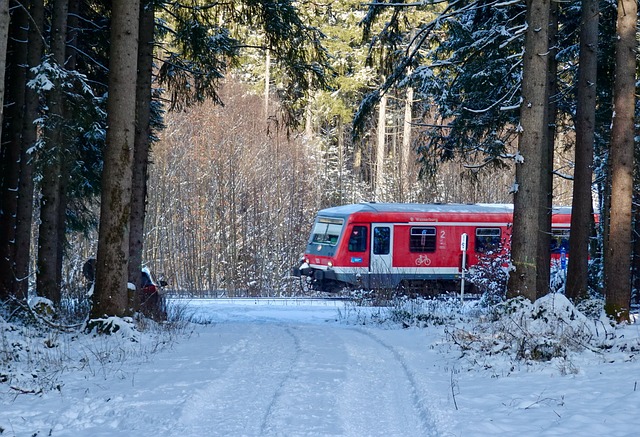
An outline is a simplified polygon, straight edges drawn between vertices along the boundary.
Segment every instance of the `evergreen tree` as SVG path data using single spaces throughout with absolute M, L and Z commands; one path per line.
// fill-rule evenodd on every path
M 9 8 L 9 1 L 2 1 L 0 4 L 0 137 L 2 132 L 2 116 L 4 105 L 4 84 L 6 61 L 8 37 L 10 21 Z
M 2 139 L 0 149 L 0 298 L 5 299 L 14 295 L 17 279 L 15 269 L 15 222 L 17 207 L 22 129 L 24 117 L 26 79 L 27 49 L 29 22 L 28 11 L 17 2 L 12 2 L 7 50 L 7 62 L 5 71 L 4 100 Z
M 589 243 L 593 227 L 592 171 L 594 150 L 596 103 L 597 61 L 599 9 L 597 0 L 583 0 L 580 30 L 580 51 L 575 124 L 576 128 L 575 163 L 570 243 L 571 253 L 571 261 L 568 266 L 566 296 L 575 301 L 582 300 L 588 296 L 588 273 Z
M 16 277 L 19 281 L 16 285 L 16 297 L 24 301 L 28 295 L 29 277 L 30 277 L 31 239 L 35 185 L 34 172 L 36 157 L 36 144 L 38 131 L 35 121 L 40 116 L 40 104 L 38 92 L 31 86 L 27 86 L 25 91 L 26 95 L 20 161 L 20 177 L 16 221 L 15 264 Z M 29 11 L 31 18 L 29 30 L 28 61 L 29 70 L 27 76 L 28 83 L 33 83 L 37 73 L 37 68 L 41 62 L 44 50 L 44 43 L 40 33 L 44 26 L 45 19 L 44 0 L 33 0 Z
M 129 230 L 131 209 L 131 188 L 135 134 L 136 82 L 130 79 L 136 76 L 138 57 L 138 38 L 140 3 L 136 0 L 113 0 L 112 7 L 109 94 L 107 105 L 107 123 L 108 127 L 102 179 L 102 196 L 94 297 L 91 313 L 93 318 L 98 318 L 108 315 L 122 316 L 126 314 L 128 299 L 128 280 Z
M 65 117 L 65 104 L 63 98 L 62 82 L 58 81 L 51 91 L 48 100 L 48 122 L 45 126 L 41 155 L 45 162 L 41 187 L 40 216 L 40 223 L 38 235 L 37 290 L 39 295 L 48 298 L 58 305 L 61 300 L 61 265 L 59 261 L 59 255 L 62 250 L 59 234 L 60 227 L 64 228 L 64 223 L 60 223 L 62 202 L 63 161 L 66 157 L 66 147 L 63 134 L 63 121 Z M 52 14 L 50 44 L 51 56 L 48 60 L 60 71 L 64 70 L 67 33 L 68 0 L 54 0 L 52 7 Z
M 618 0 L 616 34 L 616 69 L 614 91 L 614 112 L 611 137 L 611 206 L 609 213 L 609 226 L 605 246 L 604 264 L 606 304 L 607 313 L 618 322 L 629 321 L 631 290 L 631 238 L 634 156 L 634 142 L 636 106 L 636 79 L 637 25 L 638 19 L 637 0 Z

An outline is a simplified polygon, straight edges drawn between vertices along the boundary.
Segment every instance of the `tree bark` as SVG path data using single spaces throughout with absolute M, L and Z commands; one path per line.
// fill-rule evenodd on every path
M 18 281 L 17 295 L 22 299 L 26 299 L 28 292 L 28 281 L 30 274 L 31 238 L 33 213 L 34 189 L 33 170 L 35 155 L 34 148 L 37 137 L 37 131 L 34 121 L 39 115 L 39 98 L 36 90 L 27 87 L 23 128 L 23 140 L 20 161 L 20 178 L 16 222 L 16 243 L 15 264 L 16 274 Z M 44 0 L 32 0 L 30 9 L 31 21 L 29 28 L 28 65 L 31 69 L 41 63 L 44 47 L 42 33 L 44 26 Z M 27 75 L 28 79 L 32 79 L 34 74 L 28 71 Z
M 556 132 L 558 87 L 557 80 L 558 64 L 556 58 L 558 40 L 557 36 L 558 30 L 558 19 L 559 7 L 558 2 L 551 2 L 550 5 L 548 65 L 547 76 L 548 88 L 547 92 L 548 114 L 546 145 L 542 151 L 542 164 L 543 162 L 541 185 L 543 190 L 541 194 L 544 213 L 540 215 L 540 227 L 538 249 L 538 263 L 543 266 L 551 264 L 550 240 L 552 224 L 553 200 L 553 176 Z M 538 270 L 537 283 L 537 293 L 536 298 L 544 297 L 550 290 L 550 267 Z
M 9 29 L 10 25 L 9 2 L 8 0 L 1 0 L 0 3 L 0 137 L 2 133 L 2 125 L 4 104 L 5 82 L 5 72 L 7 57 L 7 49 Z
M 516 179 L 517 187 L 514 198 L 514 211 L 511 256 L 514 270 L 510 272 L 508 284 L 508 297 L 523 296 L 534 302 L 539 292 L 548 288 L 549 264 L 540 258 L 542 240 L 547 242 L 545 247 L 548 251 L 548 234 L 543 227 L 548 213 L 547 204 L 547 185 L 545 181 L 548 172 L 545 149 L 547 145 L 548 125 L 548 54 L 550 5 L 548 0 L 528 0 L 526 20 L 528 24 L 525 40 L 525 49 L 523 67 L 522 95 L 523 99 L 520 116 L 521 131 L 519 139 L 519 153 L 521 157 L 516 163 Z M 546 238 L 541 238 L 541 233 L 546 234 Z
M 10 23 L 9 4 L 9 0 L 1 0 L 0 3 L 0 138 L 2 138 L 4 119 L 5 72 L 7 64 L 7 49 Z M 0 239 L 2 246 L 0 249 L 0 258 L 4 259 L 0 264 L 0 275 L 4 278 L 0 282 L 0 301 L 4 301 L 12 292 L 10 277 L 8 274 L 11 270 L 10 259 L 6 259 L 10 247 L 4 239 Z M 4 149 L 0 140 L 0 168 L 4 168 Z M 0 189 L 4 194 L 4 178 L 0 176 Z M 0 210 L 2 211 L 3 203 L 0 199 Z M 1 212 L 0 215 L 5 215 Z
M 132 178 L 131 219 L 129 243 L 129 282 L 136 284 L 136 289 L 140 289 L 140 282 L 144 241 L 144 227 L 146 207 L 148 170 L 151 130 L 150 126 L 152 91 L 152 79 L 154 36 L 154 7 L 151 1 L 141 1 L 139 38 L 138 67 L 136 98 L 136 131 Z M 133 303 L 133 308 L 137 309 L 137 304 Z
M 264 96 L 264 118 L 265 122 L 268 122 L 269 114 L 270 86 L 271 76 L 270 72 L 271 60 L 271 51 L 267 48 L 265 56 L 265 76 L 264 83 L 265 87 Z
M 567 272 L 566 296 L 575 302 L 588 298 L 588 274 L 589 242 L 593 226 L 592 185 L 596 100 L 597 58 L 599 8 L 597 0 L 582 0 L 582 6 L 580 32 L 580 45 L 575 128 L 576 134 L 574 175 L 570 240 L 569 245 L 571 254 Z
M 607 313 L 619 322 L 629 321 L 631 286 L 631 239 L 634 151 L 634 127 L 636 82 L 637 18 L 637 0 L 618 0 L 616 35 L 616 71 L 614 87 L 614 111 L 611 136 L 610 154 L 611 164 L 611 203 L 608 242 L 604 260 L 604 279 L 606 299 L 605 306 Z
M 0 162 L 0 299 L 15 295 L 16 282 L 15 261 L 15 234 L 18 187 L 19 183 L 20 155 L 22 140 L 22 129 L 25 98 L 26 78 L 27 44 L 29 20 L 27 12 L 19 5 L 12 3 L 12 8 L 6 59 L 7 63 L 6 68 L 4 103 L 8 109 L 3 113 L 3 123 Z
M 379 102 L 378 116 L 377 135 L 376 157 L 375 174 L 375 185 L 376 201 L 381 202 L 383 199 L 384 179 L 384 165 L 386 146 L 386 117 L 387 97 L 386 95 L 382 95 Z
M 413 87 L 407 87 L 404 112 L 403 133 L 402 140 L 400 174 L 401 187 L 400 196 L 400 201 L 407 201 L 409 193 L 409 159 L 411 155 L 412 127 L 412 120 L 414 93 Z
M 36 282 L 38 295 L 48 298 L 55 303 L 59 303 L 61 299 L 61 272 L 59 268 L 59 227 L 64 226 L 64 222 L 60 223 L 62 168 L 63 151 L 64 143 L 62 131 L 62 126 L 64 118 L 64 95 L 59 83 L 51 92 L 48 102 L 49 110 L 49 121 L 44 133 L 45 137 L 43 154 L 46 163 L 44 167 L 41 186 L 40 223 L 38 237 L 38 268 Z M 55 0 L 53 4 L 50 46 L 53 59 L 61 68 L 64 67 L 67 30 L 68 0 Z
M 109 89 L 109 95 L 107 103 L 107 133 L 102 180 L 102 196 L 94 298 L 91 314 L 94 318 L 125 315 L 127 303 L 127 287 L 129 247 L 129 233 L 131 206 L 131 188 L 133 155 L 135 140 L 136 83 L 131 78 L 137 77 L 137 59 L 140 4 L 138 0 L 113 0 L 112 8 Z

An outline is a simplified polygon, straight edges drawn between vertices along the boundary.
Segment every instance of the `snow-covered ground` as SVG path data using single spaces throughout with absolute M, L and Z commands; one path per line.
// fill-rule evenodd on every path
M 207 300 L 179 301 L 178 306 L 201 324 L 190 325 L 175 338 L 137 334 L 136 341 L 79 335 L 68 338 L 39 336 L 19 347 L 36 349 L 36 342 L 48 342 L 49 356 L 44 360 L 20 354 L 25 363 L 12 363 L 23 372 L 22 376 L 0 382 L 0 436 L 482 436 L 640 436 L 640 364 L 638 357 L 639 322 L 616 331 L 617 345 L 611 353 L 583 352 L 541 363 L 519 361 L 501 352 L 506 341 L 496 334 L 493 350 L 485 351 L 474 338 L 482 333 L 469 326 L 423 320 L 404 329 L 400 323 L 386 321 L 391 313 L 386 308 L 362 308 L 342 301 L 274 300 Z M 59 363 L 55 371 L 28 367 L 44 362 Z M 29 394 L 32 386 L 42 386 L 47 377 L 48 389 Z M 17 341 L 4 327 L 3 342 Z M 39 384 L 29 385 L 29 377 L 39 380 Z

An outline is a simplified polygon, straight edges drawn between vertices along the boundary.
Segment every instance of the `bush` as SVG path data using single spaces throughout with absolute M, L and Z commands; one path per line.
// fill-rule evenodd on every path
M 477 323 L 469 329 L 451 329 L 448 334 L 450 339 L 467 354 L 475 352 L 475 360 L 480 356 L 489 357 L 497 354 L 510 356 L 514 361 L 531 362 L 550 361 L 556 359 L 567 361 L 573 352 L 578 353 L 586 350 L 600 354 L 607 346 L 608 341 L 613 338 L 614 327 L 604 316 L 603 307 L 595 302 L 583 304 L 590 309 L 588 316 L 575 307 L 563 294 L 551 293 L 533 303 L 522 297 L 509 300 L 494 306 L 486 313 L 487 317 L 478 319 Z
M 508 254 L 495 252 L 488 252 L 478 257 L 478 262 L 469 272 L 468 279 L 476 288 L 481 295 L 481 304 L 486 307 L 497 304 L 505 299 L 508 276 L 508 271 L 506 267 L 510 260 Z

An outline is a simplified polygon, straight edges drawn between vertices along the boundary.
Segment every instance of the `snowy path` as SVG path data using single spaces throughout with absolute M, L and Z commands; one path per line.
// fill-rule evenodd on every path
M 614 354 L 600 364 L 598 356 L 575 356 L 569 363 L 553 362 L 546 366 L 533 367 L 498 356 L 468 355 L 461 359 L 459 352 L 444 340 L 443 327 L 433 326 L 422 329 L 385 329 L 376 324 L 362 326 L 362 317 L 374 318 L 376 309 L 350 308 L 341 303 L 260 302 L 202 301 L 187 304 L 209 324 L 196 326 L 192 336 L 180 340 L 161 352 L 130 357 L 120 341 L 107 346 L 105 338 L 77 337 L 73 342 L 50 349 L 52 363 L 60 360 L 60 389 L 37 395 L 20 395 L 6 385 L 0 385 L 0 436 L 106 437 L 117 436 L 185 437 L 206 436 L 403 436 L 483 437 L 489 435 L 563 436 L 567 435 L 632 437 L 638 435 L 637 419 L 640 415 L 640 367 L 634 355 Z M 640 329 L 636 323 L 625 330 L 626 338 L 640 338 Z M 339 323 L 346 315 L 352 324 Z
M 296 308 L 283 308 L 279 314 L 261 314 L 259 308 L 240 307 L 222 310 L 214 316 L 215 323 L 198 327 L 190 338 L 182 339 L 168 350 L 150 356 L 148 362 L 134 364 L 127 360 L 124 364 L 110 363 L 107 371 L 97 368 L 92 371 L 69 374 L 61 392 L 50 392 L 38 397 L 24 396 L 11 404 L 11 417 L 0 417 L 0 424 L 11 435 L 92 436 L 439 436 L 427 401 L 430 389 L 429 373 L 422 368 L 427 344 L 416 345 L 414 334 L 407 345 L 391 346 L 377 335 L 392 332 L 334 323 L 338 311 L 334 307 L 307 312 L 317 318 L 301 320 Z M 404 356 L 415 348 L 420 360 L 414 367 Z M 419 382 L 415 376 L 419 370 L 423 378 Z
M 210 379 L 181 405 L 181 414 L 176 425 L 184 435 L 263 435 L 320 436 L 332 435 L 349 436 L 378 435 L 429 436 L 433 427 L 429 413 L 421 403 L 419 390 L 406 364 L 395 351 L 367 332 L 338 326 L 263 324 L 225 324 L 214 327 L 215 347 L 207 353 L 208 361 L 215 364 L 211 369 Z

